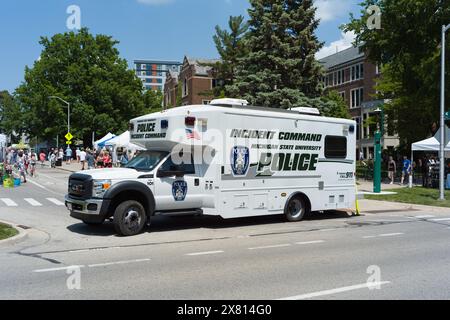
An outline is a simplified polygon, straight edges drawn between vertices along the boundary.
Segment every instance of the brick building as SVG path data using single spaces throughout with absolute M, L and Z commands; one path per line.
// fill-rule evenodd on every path
M 326 74 L 323 81 L 327 90 L 335 90 L 341 95 L 349 108 L 351 116 L 357 123 L 357 156 L 362 149 L 365 159 L 373 157 L 374 151 L 374 146 L 373 135 L 376 127 L 365 124 L 371 113 L 378 108 L 382 108 L 385 101 L 374 98 L 376 91 L 375 87 L 376 83 L 376 79 L 380 76 L 380 71 L 379 67 L 368 61 L 366 54 L 361 51 L 359 47 L 352 47 L 319 60 L 326 70 Z M 385 120 L 385 134 L 382 139 L 382 145 L 383 149 L 393 149 L 399 145 L 399 140 L 391 128 L 388 128 Z
M 212 67 L 203 65 L 216 62 L 218 60 L 196 59 L 185 57 L 179 73 L 173 72 L 169 72 L 164 87 L 164 107 L 166 108 L 176 106 L 176 98 L 178 89 L 178 85 L 181 85 L 181 105 L 208 104 L 213 98 L 211 91 L 215 84 Z

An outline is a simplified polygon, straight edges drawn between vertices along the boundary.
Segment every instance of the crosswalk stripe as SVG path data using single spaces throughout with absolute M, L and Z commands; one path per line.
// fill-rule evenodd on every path
M 436 219 L 432 219 L 430 220 L 436 222 L 443 221 L 450 221 L 450 218 L 438 218 Z
M 32 198 L 25 198 L 23 199 L 31 205 L 34 206 L 42 206 L 42 204 L 34 199 Z
M 18 206 L 17 203 L 16 203 L 12 200 L 8 198 L 1 198 L 0 200 L 4 202 L 7 206 Z
M 64 206 L 64 203 L 55 198 L 45 198 L 49 201 L 59 206 Z

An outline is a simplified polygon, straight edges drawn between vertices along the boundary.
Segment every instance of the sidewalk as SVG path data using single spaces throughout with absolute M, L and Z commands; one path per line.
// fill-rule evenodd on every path
M 76 161 L 72 161 L 68 166 L 65 161 L 64 163 L 63 161 L 62 166 L 56 166 L 55 169 L 63 170 L 65 171 L 72 172 L 76 172 L 81 171 L 82 165 L 75 160 Z M 50 168 L 50 163 L 49 161 L 45 161 L 44 164 L 45 167 Z M 38 162 L 37 169 L 39 169 L 40 165 Z M 85 164 L 85 168 L 87 168 L 87 164 Z

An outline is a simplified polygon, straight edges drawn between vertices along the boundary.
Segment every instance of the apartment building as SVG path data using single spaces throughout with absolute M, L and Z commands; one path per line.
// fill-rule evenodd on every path
M 335 90 L 342 96 L 348 107 L 352 117 L 357 123 L 357 156 L 362 150 L 364 159 L 373 158 L 374 152 L 374 134 L 376 126 L 367 124 L 367 120 L 376 109 L 382 108 L 385 101 L 375 99 L 376 90 L 375 87 L 377 78 L 381 75 L 379 67 L 368 60 L 366 54 L 361 51 L 359 47 L 352 47 L 321 59 L 318 61 L 324 66 L 326 73 L 323 82 L 327 90 Z M 399 140 L 392 128 L 387 127 L 387 122 L 385 118 L 384 134 L 382 141 L 382 145 L 383 149 L 393 149 L 399 145 Z
M 164 84 L 165 84 L 168 72 L 179 72 L 181 67 L 181 63 L 176 61 L 160 60 L 135 60 L 134 62 L 136 75 L 142 80 L 144 89 L 147 90 L 158 90 L 162 92 L 164 91 Z
M 170 72 L 166 78 L 164 89 L 164 107 L 168 108 L 176 105 L 176 99 L 179 85 L 181 85 L 181 105 L 208 104 L 213 98 L 211 92 L 216 84 L 216 80 L 214 77 L 214 72 L 212 67 L 208 65 L 218 61 L 217 60 L 201 59 L 195 59 L 186 56 L 184 57 L 180 72 Z

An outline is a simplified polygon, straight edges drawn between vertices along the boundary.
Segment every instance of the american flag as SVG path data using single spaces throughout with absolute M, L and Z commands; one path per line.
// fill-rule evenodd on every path
M 193 139 L 200 140 L 200 136 L 199 135 L 195 130 L 187 129 L 186 130 L 186 137 L 189 139 Z

